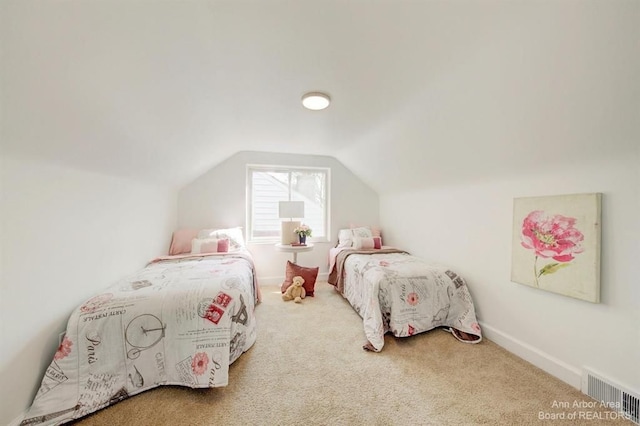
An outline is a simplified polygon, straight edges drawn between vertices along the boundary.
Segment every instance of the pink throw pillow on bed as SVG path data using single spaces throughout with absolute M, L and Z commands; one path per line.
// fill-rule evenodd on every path
M 382 240 L 380 236 L 375 236 L 373 237 L 374 245 L 374 249 L 381 249 L 382 245 Z
M 198 230 L 190 229 L 182 229 L 174 231 L 169 251 L 169 255 L 176 255 L 183 254 L 191 252 L 192 244 L 192 240 L 198 235 Z
M 358 249 L 381 249 L 381 237 L 354 237 L 354 242 L 353 248 Z
M 191 254 L 217 253 L 225 253 L 229 251 L 229 239 L 193 239 L 192 241 Z

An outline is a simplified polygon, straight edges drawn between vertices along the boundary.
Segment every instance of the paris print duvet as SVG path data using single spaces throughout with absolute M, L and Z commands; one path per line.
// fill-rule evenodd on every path
M 74 311 L 69 319 L 65 336 L 45 373 L 36 396 L 21 425 L 38 425 L 59 424 L 78 418 L 159 385 L 178 385 L 196 388 L 227 386 L 229 365 L 254 344 L 256 336 L 254 309 L 258 296 L 252 259 L 246 250 L 234 254 L 203 256 L 180 256 L 174 259 L 153 262 L 137 273 L 122 280 L 85 302 Z

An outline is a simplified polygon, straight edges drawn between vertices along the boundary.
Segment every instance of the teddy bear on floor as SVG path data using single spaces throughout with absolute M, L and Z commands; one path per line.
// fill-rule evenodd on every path
M 295 303 L 300 303 L 306 296 L 306 292 L 303 286 L 304 280 L 301 276 L 295 276 L 292 280 L 292 285 L 288 287 L 284 294 L 282 296 L 283 300 L 286 301 L 294 300 Z

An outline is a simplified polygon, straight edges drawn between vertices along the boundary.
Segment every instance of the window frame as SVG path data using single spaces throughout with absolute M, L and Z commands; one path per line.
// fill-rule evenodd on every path
M 246 164 L 246 206 L 245 210 L 246 233 L 247 242 L 254 244 L 275 244 L 281 241 L 280 234 L 276 237 L 253 237 L 252 208 L 253 210 L 253 172 L 277 172 L 281 173 L 308 172 L 320 172 L 325 173 L 325 185 L 326 187 L 324 205 L 324 220 L 325 236 L 311 236 L 311 242 L 329 242 L 331 233 L 330 227 L 331 221 L 330 215 L 331 185 L 331 168 L 319 166 L 296 166 L 278 165 L 256 164 Z M 291 187 L 289 187 L 289 201 L 291 198 Z

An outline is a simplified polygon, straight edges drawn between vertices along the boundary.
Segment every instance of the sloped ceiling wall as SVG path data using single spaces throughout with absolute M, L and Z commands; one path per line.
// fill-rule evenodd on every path
M 524 175 L 539 174 L 554 170 L 564 164 L 596 163 L 604 157 L 636 155 L 640 133 L 640 49 L 640 2 L 599 3 L 558 1 L 532 4 L 520 2 L 499 8 L 484 6 L 475 22 L 465 28 L 457 27 L 465 41 L 462 48 L 451 50 L 441 70 L 427 74 L 415 87 L 411 96 L 339 153 L 338 158 L 382 193 L 494 179 L 503 179 L 518 173 Z
M 637 54 L 639 3 L 631 0 L 593 1 L 483 1 L 373 2 L 360 0 L 238 1 L 88 1 L 43 2 L 31 0 L 7 0 L 0 5 L 2 60 L 0 141 L 5 154 L 39 159 L 108 174 L 181 187 L 239 150 L 334 155 L 379 192 L 397 191 L 412 185 L 437 185 L 439 181 L 468 180 L 515 170 L 541 169 L 549 162 L 595 158 L 612 151 L 627 151 L 632 141 L 611 139 L 610 130 L 638 119 L 638 65 L 626 59 Z M 325 90 L 334 98 L 331 107 L 323 112 L 305 111 L 299 97 L 308 90 Z

